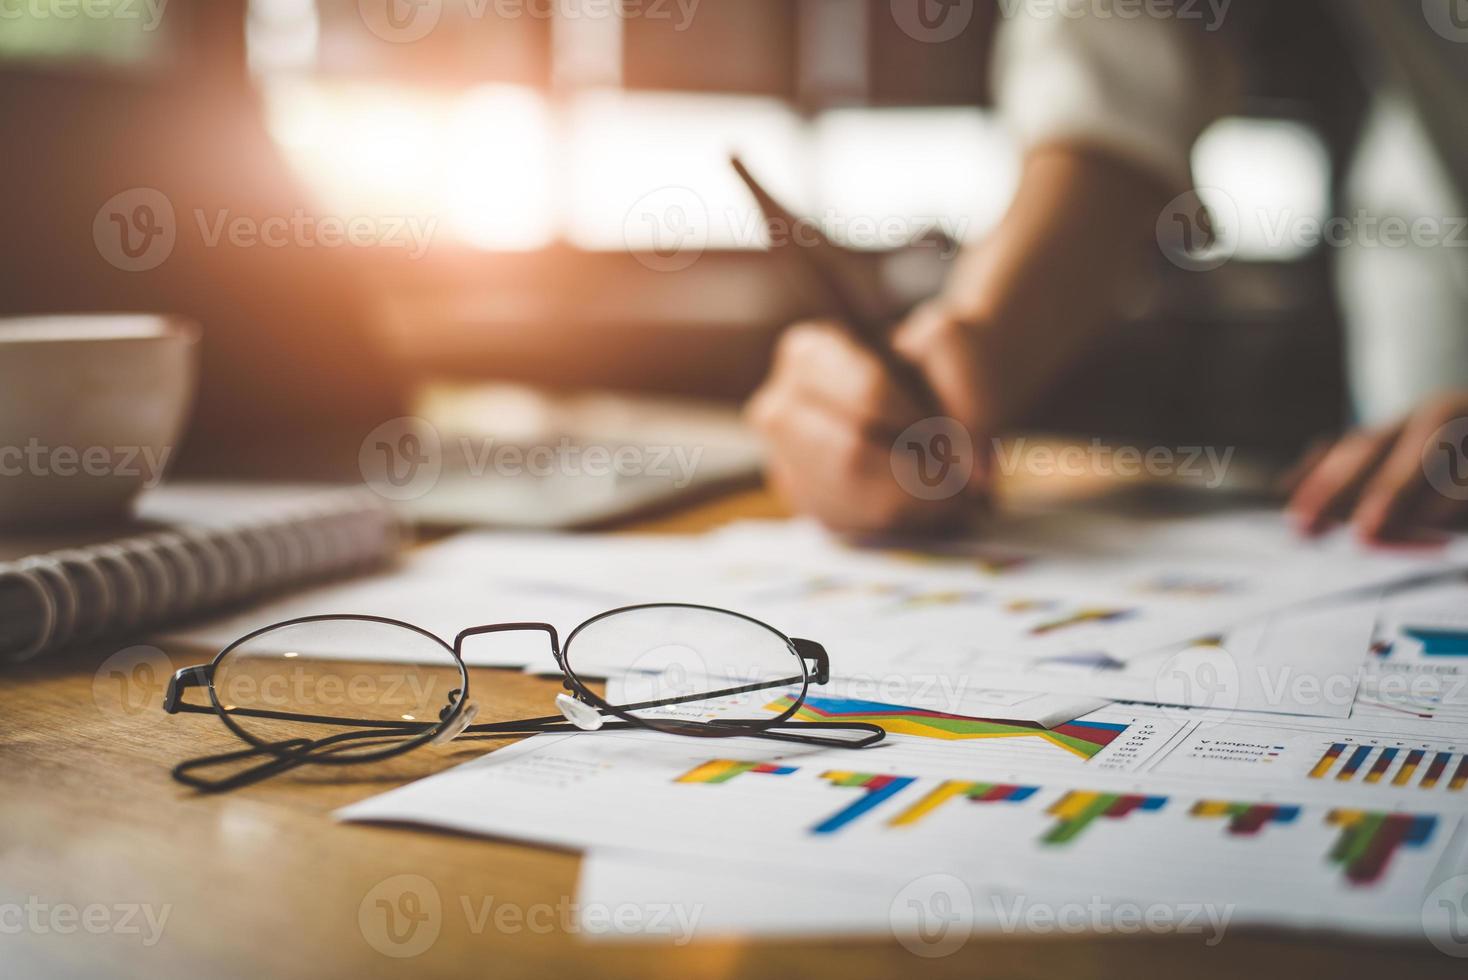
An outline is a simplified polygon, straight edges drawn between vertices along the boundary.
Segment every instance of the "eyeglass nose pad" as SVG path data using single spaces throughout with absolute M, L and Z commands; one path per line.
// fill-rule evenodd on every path
M 606 718 L 592 706 L 564 694 L 558 694 L 555 699 L 556 706 L 565 719 L 582 731 L 595 731 L 601 729 Z
M 477 717 L 479 711 L 477 702 L 468 702 L 463 709 L 452 723 L 441 730 L 429 741 L 436 745 L 447 744 L 455 739 L 467 729 Z

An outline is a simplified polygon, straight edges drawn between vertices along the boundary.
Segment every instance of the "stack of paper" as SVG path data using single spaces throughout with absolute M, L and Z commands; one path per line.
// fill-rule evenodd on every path
M 810 687 L 797 719 L 874 722 L 889 736 L 870 750 L 814 749 L 748 738 L 692 739 L 647 730 L 538 737 L 343 810 L 343 819 L 418 823 L 585 850 L 582 907 L 666 907 L 692 933 L 888 933 L 926 951 L 973 932 L 1176 931 L 1218 936 L 1241 923 L 1329 928 L 1451 941 L 1453 923 L 1443 914 L 1468 888 L 1468 624 L 1463 543 L 1409 551 L 1369 552 L 1345 534 L 1303 543 L 1272 513 L 1216 517 L 1142 521 L 1092 515 L 1021 521 L 986 538 L 935 549 L 898 544 L 856 545 L 801 522 L 740 524 L 700 539 L 476 536 L 456 540 L 421 558 L 425 580 L 469 582 L 480 604 L 470 609 L 439 589 L 429 625 L 447 631 L 493 620 L 549 619 L 565 631 L 599 610 L 637 601 L 688 601 L 732 608 L 824 644 L 832 658 L 833 683 Z M 717 710 L 779 714 L 796 692 L 762 691 Z M 642 915 L 618 931 L 672 939 Z M 553 665 L 508 657 L 502 666 L 548 671 Z M 313 612 L 351 593 L 313 595 Z M 627 677 L 607 680 L 613 701 Z

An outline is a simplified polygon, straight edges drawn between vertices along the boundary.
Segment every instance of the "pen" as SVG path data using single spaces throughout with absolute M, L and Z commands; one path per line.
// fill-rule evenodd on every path
M 731 156 L 730 163 L 755 198 L 766 222 L 772 228 L 783 226 L 788 233 L 798 226 L 809 226 L 809 241 L 795 242 L 793 232 L 779 238 L 772 235 L 772 253 L 785 259 L 784 265 L 801 285 L 813 290 L 842 323 L 851 338 L 875 356 L 898 385 L 922 411 L 933 414 L 941 413 L 941 403 L 917 366 L 899 356 L 890 345 L 891 325 L 887 318 L 865 301 L 843 273 L 843 251 L 828 239 L 813 223 L 797 218 L 763 187 L 738 156 Z

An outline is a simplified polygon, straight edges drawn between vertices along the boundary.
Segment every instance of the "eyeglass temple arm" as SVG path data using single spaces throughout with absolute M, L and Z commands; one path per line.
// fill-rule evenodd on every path
M 163 708 L 166 713 L 175 714 L 180 712 L 213 713 L 213 708 L 209 706 L 192 704 L 183 701 L 183 693 L 190 688 L 209 686 L 212 680 L 213 664 L 204 664 L 177 670 L 170 679 L 166 690 Z
M 811 682 L 820 685 L 828 683 L 830 679 L 829 655 L 822 645 L 812 640 L 796 638 L 792 638 L 791 642 L 798 656 L 812 668 L 809 672 Z

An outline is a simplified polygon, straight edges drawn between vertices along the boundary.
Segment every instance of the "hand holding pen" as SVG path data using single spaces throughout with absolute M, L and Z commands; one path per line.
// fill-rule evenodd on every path
M 883 318 L 852 281 L 841 250 L 818 235 L 797 244 L 790 235 L 775 250 L 776 257 L 804 294 L 813 296 L 828 315 L 793 325 L 780 338 L 770 376 L 747 405 L 746 416 L 769 444 L 768 476 L 773 486 L 796 510 L 817 516 L 830 526 L 847 531 L 934 530 L 956 526 L 986 509 L 990 483 L 989 442 L 993 413 L 986 396 L 995 380 L 984 376 L 981 331 L 952 314 L 940 300 L 922 305 L 896 325 Z M 799 220 L 777 202 L 737 159 L 733 163 L 772 226 L 793 227 Z

